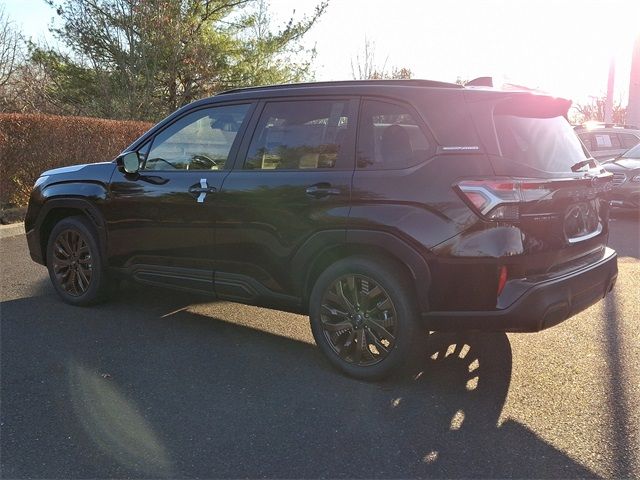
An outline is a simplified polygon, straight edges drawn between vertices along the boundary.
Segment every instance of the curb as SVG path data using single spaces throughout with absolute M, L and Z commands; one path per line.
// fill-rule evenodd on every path
M 25 234 L 24 222 L 17 223 L 8 225 L 0 225 L 0 239 L 7 238 L 11 237 Z

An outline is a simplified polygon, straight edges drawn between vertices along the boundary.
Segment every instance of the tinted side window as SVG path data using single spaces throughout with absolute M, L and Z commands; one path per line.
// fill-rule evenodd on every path
M 358 168 L 385 169 L 395 169 L 406 168 L 420 163 L 428 158 L 433 151 L 433 147 L 421 129 L 418 120 L 406 106 L 375 100 L 365 100 L 362 105 L 359 127 L 358 140 Z
M 626 149 L 634 147 L 634 146 L 640 142 L 640 139 L 634 135 L 626 133 L 619 133 L 620 141 L 621 139 L 622 148 L 626 148 Z
M 219 170 L 224 168 L 234 141 L 250 107 L 248 104 L 240 105 L 213 107 L 195 111 L 181 118 L 157 135 L 153 141 L 144 166 L 144 170 Z
M 582 141 L 589 151 L 597 151 L 596 147 L 595 138 L 592 134 L 584 133 L 580 133 L 578 136 Z
M 310 100 L 266 103 L 253 136 L 244 167 L 246 169 L 307 169 L 334 168 L 340 154 L 344 150 L 347 130 L 349 122 L 347 101 Z

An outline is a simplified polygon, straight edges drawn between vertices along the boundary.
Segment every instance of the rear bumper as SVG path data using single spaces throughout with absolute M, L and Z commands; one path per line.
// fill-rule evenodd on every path
M 535 282 L 524 280 L 516 288 L 524 290 L 520 297 L 506 308 L 488 311 L 436 311 L 423 314 L 424 319 L 432 331 L 457 331 L 472 330 L 514 332 L 535 332 L 558 324 L 594 304 L 604 297 L 613 287 L 617 278 L 617 253 L 613 250 L 607 247 L 602 258 L 582 268 L 550 278 Z

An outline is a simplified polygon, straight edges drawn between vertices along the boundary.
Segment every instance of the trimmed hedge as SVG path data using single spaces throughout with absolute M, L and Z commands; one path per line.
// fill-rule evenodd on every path
M 108 120 L 95 118 L 33 114 L 0 113 L 0 205 L 26 205 L 34 182 L 44 170 L 81 163 L 91 163 L 111 160 L 139 136 L 151 127 L 151 123 L 141 122 Z

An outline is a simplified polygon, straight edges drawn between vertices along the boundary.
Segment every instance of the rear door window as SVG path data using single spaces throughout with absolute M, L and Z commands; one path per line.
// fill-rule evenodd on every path
M 331 169 L 337 168 L 340 158 L 344 157 L 348 129 L 351 122 L 348 100 L 298 100 L 298 101 L 267 102 L 261 115 L 250 145 L 244 169 L 275 170 Z

